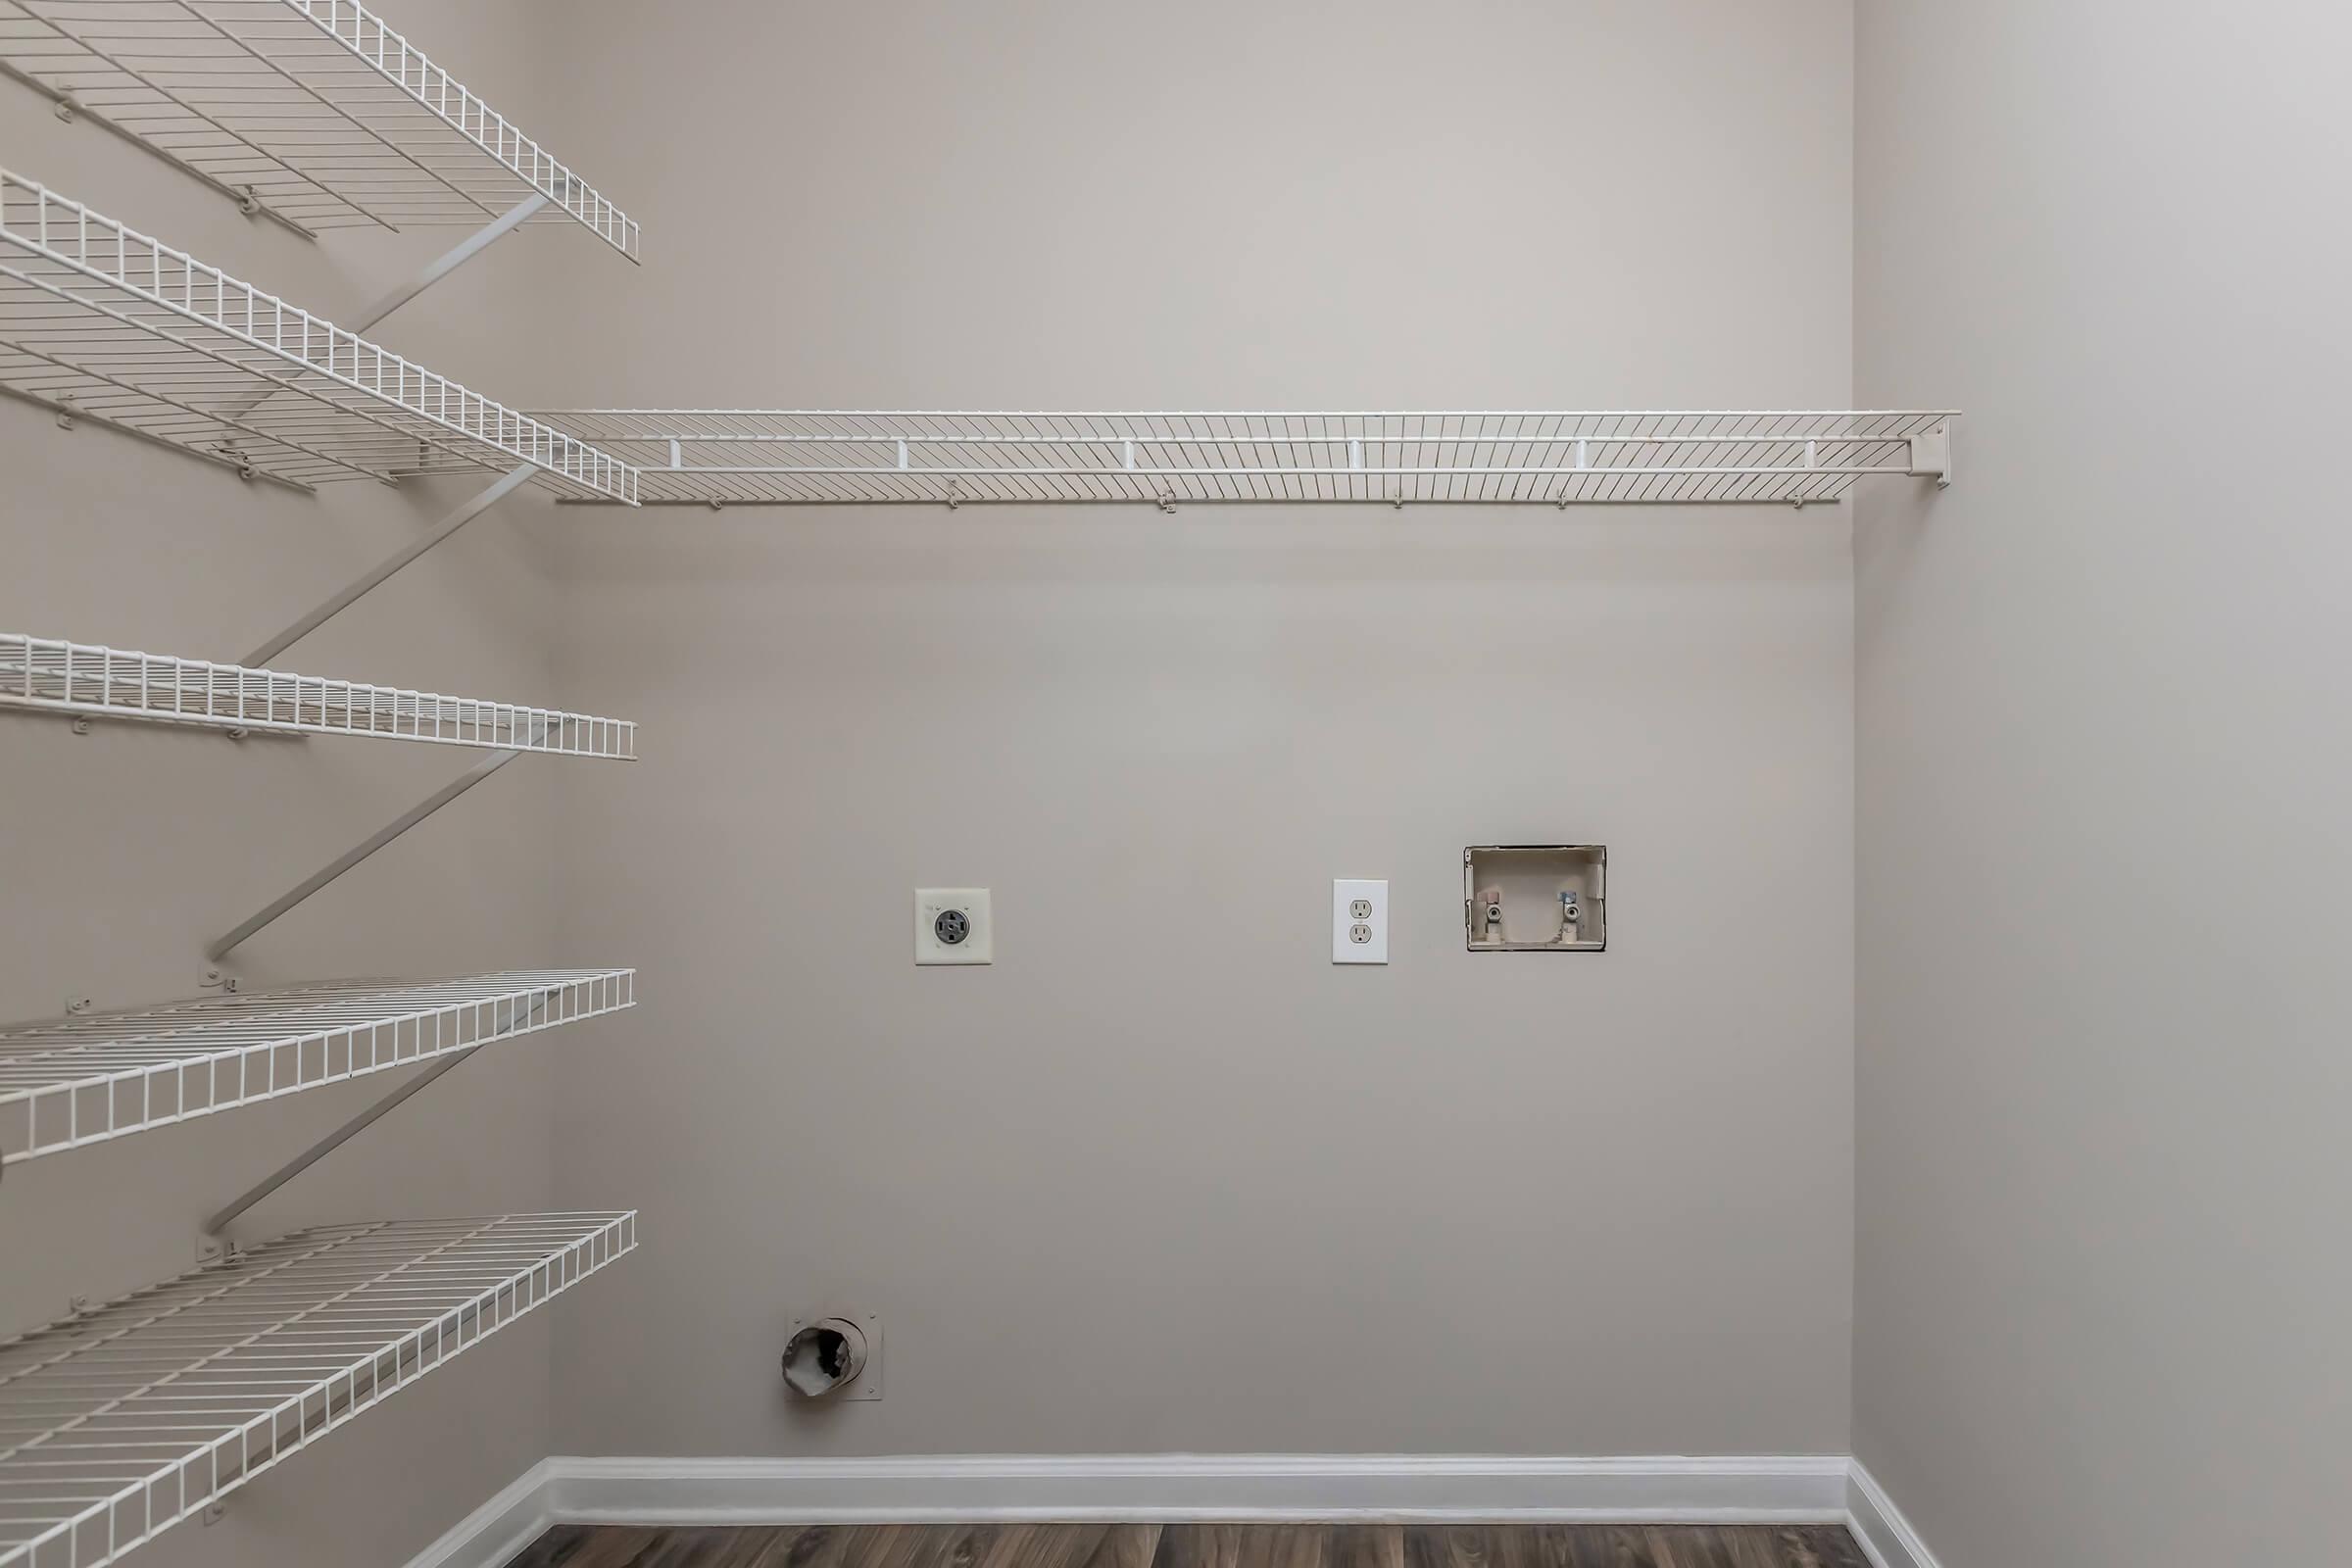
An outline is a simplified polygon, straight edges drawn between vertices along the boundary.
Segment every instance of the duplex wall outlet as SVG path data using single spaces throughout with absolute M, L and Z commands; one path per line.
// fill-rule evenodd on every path
M 993 963 L 993 929 L 989 889 L 918 889 L 915 894 L 914 961 L 919 965 L 984 965 Z
M 1386 964 L 1389 960 L 1389 883 L 1384 880 L 1342 879 L 1333 881 L 1333 963 Z

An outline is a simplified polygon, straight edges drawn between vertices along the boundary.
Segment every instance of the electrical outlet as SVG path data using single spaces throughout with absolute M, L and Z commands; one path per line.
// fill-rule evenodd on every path
M 1333 883 L 1333 963 L 1386 964 L 1389 960 L 1388 883 L 1384 880 L 1342 880 Z
M 915 894 L 914 961 L 919 965 L 984 965 L 993 963 L 993 922 L 988 889 L 918 889 Z

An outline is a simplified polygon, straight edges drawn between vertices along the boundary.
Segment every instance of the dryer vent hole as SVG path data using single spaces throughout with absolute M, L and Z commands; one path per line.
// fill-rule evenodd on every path
M 802 1327 L 790 1338 L 782 1358 L 782 1372 L 787 1385 L 804 1397 L 820 1397 L 855 1380 L 865 1369 L 866 1342 L 855 1325 L 842 1318 L 827 1318 Z
M 844 1335 L 828 1330 L 819 1330 L 810 1339 L 810 1352 L 818 1370 L 827 1377 L 838 1381 L 848 1370 L 850 1359 L 848 1340 Z

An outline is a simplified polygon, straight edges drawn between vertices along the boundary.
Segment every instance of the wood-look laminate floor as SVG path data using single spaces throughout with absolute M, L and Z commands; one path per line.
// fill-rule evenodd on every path
M 1567 1525 L 1432 1526 L 1368 1524 L 1181 1525 L 905 1525 L 721 1528 L 555 1527 L 524 1551 L 510 1568 L 1868 1568 L 1867 1560 L 1842 1525 L 1668 1526 Z

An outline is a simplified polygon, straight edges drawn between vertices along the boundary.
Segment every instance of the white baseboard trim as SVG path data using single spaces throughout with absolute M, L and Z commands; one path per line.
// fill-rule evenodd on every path
M 409 1568 L 501 1568 L 552 1523 L 744 1524 L 1055 1521 L 1296 1521 L 1340 1520 L 1703 1523 L 1790 1521 L 1846 1523 L 1877 1568 L 1939 1568 L 1936 1560 L 1868 1471 L 1845 1455 L 1595 1457 L 1163 1454 L 1159 1455 L 963 1455 L 841 1458 L 549 1458 L 531 1468 L 414 1559 Z
M 1414 1519 L 1724 1521 L 1844 1519 L 1848 1462 L 1843 1455 L 1773 1457 L 1540 1457 L 1177 1454 L 1173 1455 L 970 1455 L 757 1459 L 561 1458 L 552 1461 L 551 1514 L 562 1520 L 621 1523 L 731 1523 Z
M 542 1460 L 512 1482 L 413 1559 L 408 1568 L 502 1568 L 555 1522 L 546 1509 L 552 1485 L 551 1460 Z
M 1849 1529 L 1877 1568 L 1941 1568 L 1914 1528 L 1858 1458 L 1850 1463 L 1848 1486 Z

